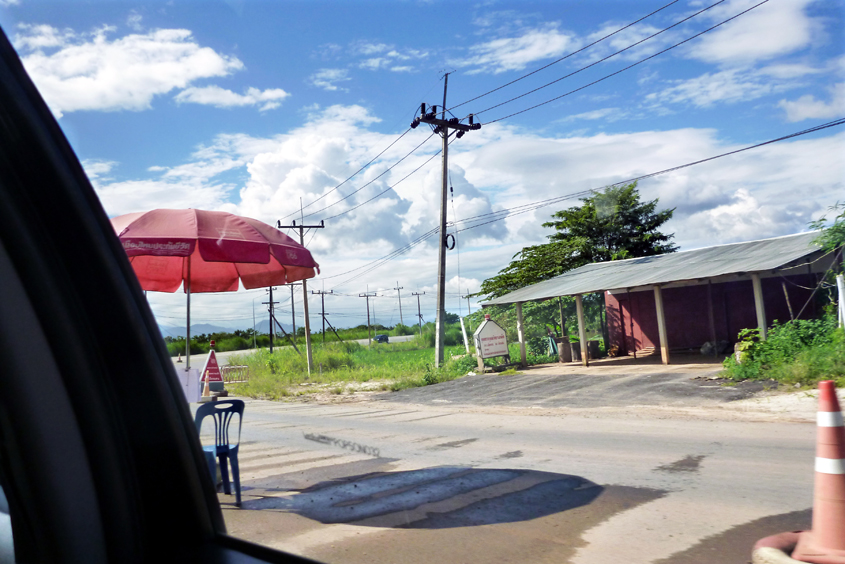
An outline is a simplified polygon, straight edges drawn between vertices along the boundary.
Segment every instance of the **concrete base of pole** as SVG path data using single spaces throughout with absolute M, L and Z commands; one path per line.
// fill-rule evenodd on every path
M 788 564 L 793 563 L 824 564 L 845 564 L 845 551 L 826 549 L 814 547 L 812 531 L 794 531 L 792 532 L 785 532 L 762 539 L 753 546 L 752 564 Z
M 754 546 L 752 554 L 752 564 L 787 564 L 801 562 L 790 557 L 798 542 L 800 534 L 800 531 L 782 533 L 761 539 Z

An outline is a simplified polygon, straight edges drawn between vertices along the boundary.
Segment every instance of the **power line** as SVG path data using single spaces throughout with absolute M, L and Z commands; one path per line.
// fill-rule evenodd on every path
M 326 197 L 333 192 L 337 190 L 346 183 L 364 170 L 400 140 L 412 129 L 408 128 L 397 138 L 393 141 L 384 149 L 364 165 L 355 172 L 329 191 L 301 208 L 300 212 Z M 282 220 L 297 214 L 293 212 L 281 218 Z
M 576 89 L 541 103 L 486 123 L 490 124 L 504 120 L 547 104 L 572 94 L 619 74 L 719 27 L 768 2 L 770 0 L 762 0 L 761 2 L 701 32 L 622 69 Z M 638 45 L 681 24 L 698 15 L 726 1 L 720 0 L 719 1 L 629 46 L 576 71 L 540 87 L 476 113 L 477 115 L 519 99 L 530 94 L 589 68 Z M 432 137 L 430 136 L 419 145 L 375 178 L 341 199 L 319 210 L 304 216 L 309 217 L 317 214 L 349 198 L 374 182 L 415 152 Z M 367 200 L 345 211 L 325 219 L 333 219 L 350 212 L 376 199 L 416 172 L 441 152 L 434 154 L 431 158 L 398 182 Z
M 435 134 L 432 134 L 398 161 L 386 169 L 377 176 L 357 189 L 333 203 L 321 209 L 303 216 L 303 219 L 320 213 L 334 206 L 359 192 L 386 174 L 423 146 Z M 351 210 L 349 210 L 340 214 L 346 213 Z
M 494 217 L 492 219 L 456 230 L 458 233 L 517 215 L 552 205 L 567 200 L 593 193 L 598 189 L 589 189 L 556 197 L 520 205 L 463 219 L 459 222 L 454 222 L 451 226 L 465 225 L 486 218 Z M 784 136 L 746 147 L 667 169 L 608 185 L 608 187 L 622 185 L 649 178 L 728 156 L 829 128 L 845 124 L 845 117 L 822 124 Z M 325 278 L 331 278 L 343 276 L 366 268 L 366 270 L 336 285 L 335 289 L 377 269 L 393 259 L 406 253 L 438 232 L 439 228 L 435 227 L 409 243 L 380 258 L 348 271 Z
M 678 2 L 680 0 L 673 0 L 673 1 L 627 25 L 573 52 L 566 55 L 520 77 L 493 89 L 461 103 L 451 107 L 448 111 L 450 111 L 486 96 L 531 76 L 590 48 L 603 41 L 627 29 Z
M 771 140 L 685 164 L 640 176 L 605 186 L 607 187 L 620 186 L 682 169 L 746 151 L 829 128 L 845 124 L 845 117 Z M 488 216 L 496 214 L 504 214 L 503 216 L 457 230 L 458 233 L 497 221 L 515 215 L 531 211 L 569 199 L 595 192 L 595 188 L 533 203 L 525 204 L 512 208 L 500 210 L 466 219 L 460 223 L 465 223 Z
M 441 154 L 442 150 L 435 153 L 428 159 L 419 166 L 397 182 L 365 201 L 336 215 L 324 219 L 327 221 L 339 217 L 357 209 L 381 196 L 391 190 L 396 186 L 418 171 L 430 162 L 436 157 Z M 426 140 L 430 139 L 434 134 L 431 134 Z
M 628 66 L 578 88 L 548 100 L 486 123 L 487 125 L 508 119 L 517 115 L 524 113 L 565 97 L 589 87 L 628 70 L 669 51 L 723 25 L 768 2 L 770 0 L 762 0 L 761 2 L 711 27 L 654 54 L 640 60 Z M 513 101 L 531 93 L 530 92 L 475 113 L 480 114 Z

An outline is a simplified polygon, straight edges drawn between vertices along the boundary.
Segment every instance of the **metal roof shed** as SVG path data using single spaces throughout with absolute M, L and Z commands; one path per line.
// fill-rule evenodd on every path
M 522 357 L 525 363 L 524 335 L 520 304 L 527 301 L 539 301 L 562 296 L 575 296 L 579 314 L 579 333 L 583 343 L 585 339 L 581 295 L 594 292 L 607 292 L 613 294 L 653 290 L 660 347 L 664 364 L 669 362 L 662 289 L 701 285 L 709 285 L 743 280 L 752 282 L 757 322 L 765 338 L 766 322 L 765 308 L 761 279 L 804 273 L 817 273 L 827 271 L 834 259 L 832 255 L 827 255 L 812 242 L 818 235 L 817 231 L 761 240 L 722 245 L 661 255 L 589 264 L 556 277 L 515 291 L 483 303 L 482 306 L 516 304 Z M 586 355 L 582 355 L 583 361 L 587 365 Z

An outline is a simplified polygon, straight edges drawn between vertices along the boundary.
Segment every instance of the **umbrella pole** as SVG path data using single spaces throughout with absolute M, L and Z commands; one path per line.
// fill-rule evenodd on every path
M 186 371 L 190 371 L 190 306 L 191 286 L 190 282 L 191 278 L 191 257 L 188 255 L 187 266 L 186 293 L 187 295 L 187 316 L 186 339 Z

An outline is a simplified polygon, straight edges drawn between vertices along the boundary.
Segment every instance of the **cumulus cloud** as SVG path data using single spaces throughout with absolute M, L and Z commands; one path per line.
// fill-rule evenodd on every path
M 752 100 L 799 86 L 796 82 L 778 80 L 770 75 L 765 77 L 766 71 L 756 71 L 745 69 L 731 69 L 701 75 L 692 79 L 671 81 L 668 86 L 657 92 L 649 94 L 645 97 L 646 102 L 651 104 L 660 103 L 691 104 L 697 107 L 709 107 L 718 102 L 729 103 Z
M 811 95 L 805 95 L 793 101 L 781 100 L 778 105 L 785 110 L 788 122 L 796 122 L 808 119 L 821 119 L 836 118 L 845 115 L 845 83 L 838 83 L 830 88 L 831 97 L 829 103 L 818 99 Z
M 110 161 L 97 159 L 85 159 L 81 163 L 90 181 L 94 182 L 101 179 L 108 180 L 103 176 L 108 174 L 118 163 L 114 161 Z
M 193 38 L 190 31 L 182 29 L 155 30 L 145 34 L 132 34 L 114 40 L 108 39 L 114 28 L 102 28 L 90 33 L 78 34 L 70 30 L 61 30 L 43 26 L 21 26 L 15 40 L 16 47 L 21 51 L 23 64 L 54 113 L 59 116 L 66 112 L 84 110 L 114 111 L 119 110 L 142 110 L 150 108 L 153 98 L 176 89 L 188 87 L 194 80 L 227 75 L 243 68 L 243 63 L 236 58 L 219 54 L 210 48 L 200 46 Z
M 558 121 L 567 122 L 581 120 L 601 120 L 609 122 L 617 121 L 626 117 L 627 113 L 619 108 L 615 107 L 610 107 L 577 114 L 566 117 Z
M 127 25 L 135 31 L 139 32 L 143 30 L 143 26 L 141 25 L 143 18 L 141 15 L 134 11 L 133 10 L 127 18 Z
M 401 62 L 406 62 L 425 58 L 429 56 L 429 52 L 411 49 L 399 50 L 390 45 L 382 44 L 362 43 L 353 45 L 352 52 L 367 57 L 358 63 L 358 67 L 367 70 L 389 70 L 395 72 L 411 72 L 414 68 L 407 64 L 398 64 Z
M 473 67 L 468 74 L 485 73 L 497 74 L 509 71 L 524 69 L 533 62 L 561 56 L 577 46 L 577 40 L 573 35 L 560 31 L 558 24 L 551 23 L 537 28 L 524 30 L 519 36 L 496 39 L 472 46 L 468 57 L 451 61 L 457 67 Z
M 375 271 L 366 265 L 410 244 L 437 226 L 441 180 L 436 138 L 388 172 L 388 168 L 422 141 L 420 135 L 406 135 L 362 173 L 342 183 L 399 135 L 375 132 L 377 117 L 361 106 L 336 106 L 313 110 L 301 126 L 267 139 L 243 134 L 217 136 L 176 167 L 155 167 L 149 179 L 115 182 L 107 179 L 112 163 L 85 163 L 98 176 L 97 189 L 110 215 L 157 207 L 193 207 L 224 210 L 272 223 L 298 218 L 301 197 L 307 224 L 326 219 L 326 227 L 307 243 L 321 264 L 327 288 L 355 292 L 383 286 L 386 271 L 407 288 L 433 287 L 437 268 L 436 234 Z M 576 205 L 580 196 L 611 184 L 740 148 L 719 138 L 715 130 L 692 128 L 632 133 L 585 135 L 562 138 L 528 133 L 515 126 L 491 124 L 462 138 L 450 147 L 450 186 L 454 187 L 454 207 L 448 209 L 449 230 L 466 229 L 458 232 L 462 277 L 476 281 L 488 278 L 506 265 L 523 246 L 543 243 L 550 231 L 540 226 L 555 211 Z M 677 210 L 666 231 L 674 233 L 682 249 L 799 232 L 842 196 L 845 167 L 840 159 L 845 133 L 813 139 L 798 138 L 648 179 L 639 183 L 643 200 L 660 199 L 659 207 Z M 466 219 L 566 195 L 555 204 L 472 229 Z M 449 254 L 447 280 L 456 276 L 456 255 Z M 237 170 L 243 179 L 236 184 L 220 180 Z
M 288 97 L 289 93 L 281 89 L 270 89 L 262 90 L 255 88 L 248 88 L 245 94 L 239 94 L 217 86 L 208 86 L 206 87 L 191 87 L 181 91 L 173 98 L 179 103 L 194 103 L 214 106 L 222 108 L 248 106 L 260 106 L 260 110 L 264 111 L 276 108 L 281 105 L 281 101 Z
M 346 69 L 320 69 L 310 77 L 310 84 L 328 91 L 339 91 L 337 90 L 347 91 L 347 89 L 339 87 L 338 83 L 351 80 Z
M 784 0 L 776 2 L 769 2 L 745 14 L 698 39 L 688 51 L 689 56 L 706 62 L 724 65 L 744 65 L 796 52 L 808 46 L 821 30 L 821 23 L 808 15 L 806 8 L 814 0 Z M 705 17 L 714 23 L 720 22 L 757 4 L 759 0 L 733 0 L 707 11 Z

